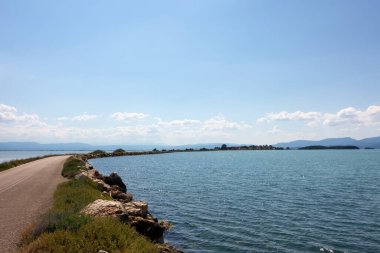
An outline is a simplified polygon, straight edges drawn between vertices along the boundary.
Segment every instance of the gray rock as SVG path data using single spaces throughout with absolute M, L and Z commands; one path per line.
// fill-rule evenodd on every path
M 116 173 L 112 173 L 108 176 L 105 176 L 104 179 L 105 183 L 106 183 L 112 186 L 115 185 L 121 188 L 121 190 L 125 193 L 127 192 L 127 188 L 126 186 L 119 175 Z
M 184 253 L 184 252 L 179 250 L 168 244 L 164 243 L 162 244 L 158 244 L 157 246 L 160 251 L 160 253 Z
M 103 191 L 110 192 L 111 190 L 111 186 L 107 184 L 103 181 L 99 179 L 93 179 L 94 182 L 96 182 L 97 186 L 98 189 L 103 192 Z
M 85 180 L 83 179 L 88 178 L 85 174 L 81 172 L 81 173 L 75 175 L 74 178 L 74 179 L 79 180 Z

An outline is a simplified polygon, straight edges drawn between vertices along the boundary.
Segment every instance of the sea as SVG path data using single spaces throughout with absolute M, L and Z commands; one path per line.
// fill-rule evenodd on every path
M 128 191 L 132 193 L 135 200 L 143 200 L 148 202 L 150 212 L 159 219 L 169 220 L 173 225 L 173 229 L 165 234 L 165 240 L 186 252 L 257 252 L 261 253 L 276 252 L 302 253 L 315 252 L 380 253 L 380 150 L 279 150 L 277 151 L 230 151 L 175 153 L 152 155 L 90 159 L 91 164 L 103 174 L 117 172 L 127 184 Z
M 57 154 L 57 155 L 66 154 L 87 153 L 92 151 L 0 151 L 0 163 L 12 160 L 19 159 L 35 157 L 48 155 L 52 155 Z

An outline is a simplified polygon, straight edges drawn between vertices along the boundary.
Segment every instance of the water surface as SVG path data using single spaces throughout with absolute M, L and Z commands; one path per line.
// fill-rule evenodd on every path
M 320 252 L 321 247 L 333 249 L 337 252 L 360 252 L 375 253 L 380 252 L 380 152 L 376 150 L 328 150 L 324 151 L 240 151 L 176 153 L 156 155 L 107 158 L 91 160 L 92 164 L 103 173 L 115 171 L 120 174 L 127 183 L 128 191 L 133 192 L 135 199 L 147 200 L 151 212 L 160 219 L 169 219 L 174 225 L 173 230 L 166 235 L 166 240 L 187 252 Z
M 56 154 L 66 154 L 83 153 L 87 153 L 91 151 L 0 151 L 0 163 L 3 162 L 12 160 L 17 159 L 29 158 L 34 157 L 49 155 Z

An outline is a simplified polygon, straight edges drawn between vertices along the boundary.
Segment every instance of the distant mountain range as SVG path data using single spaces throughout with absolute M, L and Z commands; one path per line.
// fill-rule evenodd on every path
M 360 148 L 380 148 L 380 135 L 379 137 L 375 137 L 358 140 L 347 137 L 343 138 L 330 138 L 317 141 L 307 140 L 298 140 L 289 142 L 279 143 L 273 146 L 279 147 L 282 147 L 287 148 L 285 147 L 294 148 L 299 148 L 309 146 L 319 146 L 317 145 L 324 146 L 356 146 Z
M 99 149 L 109 151 L 115 150 L 119 148 L 126 150 L 143 151 L 156 149 L 195 149 L 220 147 L 223 143 L 194 144 L 173 146 L 167 145 L 94 145 L 83 143 L 61 143 L 43 144 L 35 142 L 0 142 L 0 151 L 10 150 L 13 151 L 41 151 L 45 150 L 52 151 L 91 151 Z M 288 142 L 279 143 L 274 145 L 275 147 L 279 147 L 299 148 L 309 146 L 356 146 L 360 148 L 380 148 L 380 136 L 360 140 L 356 140 L 348 137 L 342 138 L 330 138 L 317 141 L 309 140 L 299 140 Z M 243 146 L 240 144 L 236 144 L 226 143 L 228 147 L 235 146 Z

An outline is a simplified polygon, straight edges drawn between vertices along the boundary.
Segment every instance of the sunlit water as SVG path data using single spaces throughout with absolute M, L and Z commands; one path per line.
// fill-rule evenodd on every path
M 133 193 L 135 198 L 147 201 L 151 212 L 160 219 L 167 219 L 173 223 L 173 230 L 165 235 L 166 240 L 187 252 L 319 252 L 322 247 L 332 249 L 336 252 L 357 252 L 376 253 L 380 252 L 380 152 L 376 150 L 334 151 L 244 151 L 180 153 L 95 159 L 90 162 L 105 175 L 115 170 L 127 182 L 128 190 Z

